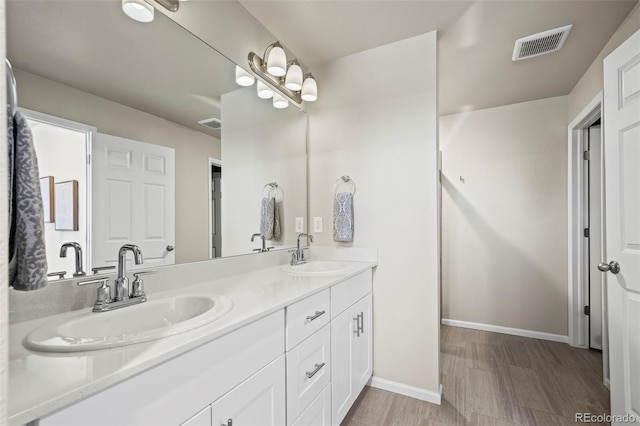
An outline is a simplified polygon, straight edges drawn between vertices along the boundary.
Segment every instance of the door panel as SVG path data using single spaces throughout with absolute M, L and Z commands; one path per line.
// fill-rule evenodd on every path
M 360 335 L 356 341 L 356 355 L 354 363 L 354 389 L 356 396 L 361 392 L 371 376 L 372 372 L 372 335 L 371 331 L 372 321 L 372 296 L 371 293 L 355 305 L 356 314 L 360 314 L 362 325 Z
M 619 262 L 620 270 L 617 274 L 607 272 L 607 289 L 608 293 L 611 411 L 614 416 L 635 415 L 634 424 L 640 424 L 640 370 L 637 363 L 640 358 L 640 239 L 640 164 L 640 56 L 640 30 L 604 59 L 604 100 L 606 215 L 606 263 L 614 261 Z
M 354 374 L 353 370 L 355 353 L 355 345 L 357 337 L 356 332 L 357 322 L 354 311 L 354 307 L 350 307 L 345 311 L 331 321 L 331 349 L 332 417 L 332 424 L 335 426 L 339 425 L 346 415 L 356 397 L 353 378 Z

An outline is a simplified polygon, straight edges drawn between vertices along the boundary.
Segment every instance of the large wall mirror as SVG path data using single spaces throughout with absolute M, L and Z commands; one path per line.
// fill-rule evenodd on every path
M 74 241 L 82 247 L 83 271 L 91 275 L 91 268 L 115 266 L 118 248 L 127 242 L 139 245 L 146 261 L 141 267 L 154 267 L 251 253 L 262 248 L 261 234 L 267 234 L 266 248 L 285 249 L 296 245 L 296 218 L 307 219 L 306 146 L 306 114 L 292 106 L 284 110 L 274 110 L 270 101 L 257 98 L 254 86 L 243 88 L 235 84 L 235 64 L 159 12 L 150 24 L 137 23 L 123 14 L 118 1 L 71 1 L 7 1 L 7 52 L 17 80 L 18 104 L 30 124 L 38 157 L 44 201 L 49 272 L 67 271 L 66 279 L 74 274 L 74 248 L 68 247 L 66 257 L 61 257 L 61 246 Z

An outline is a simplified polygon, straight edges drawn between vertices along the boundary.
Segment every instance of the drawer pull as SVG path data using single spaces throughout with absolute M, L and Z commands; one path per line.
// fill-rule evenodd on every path
M 326 311 L 324 310 L 322 311 L 316 311 L 314 315 L 306 317 L 307 321 L 311 322 L 312 321 L 316 319 L 322 315 L 326 313 Z
M 325 363 L 323 362 L 319 364 L 315 364 L 315 368 L 314 370 L 310 372 L 306 372 L 306 374 L 307 378 L 311 378 L 321 370 L 325 365 Z

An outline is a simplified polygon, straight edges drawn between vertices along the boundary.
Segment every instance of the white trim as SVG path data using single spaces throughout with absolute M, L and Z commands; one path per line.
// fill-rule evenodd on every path
M 536 331 L 521 329 L 478 323 L 463 321 L 442 318 L 441 323 L 444 325 L 493 332 L 531 338 L 564 343 L 568 343 L 568 336 Z
M 209 234 L 208 238 L 209 244 L 209 259 L 213 259 L 213 238 L 211 226 L 212 222 L 212 203 L 211 199 L 212 195 L 212 185 L 211 166 L 214 165 L 222 168 L 222 161 L 218 159 L 212 157 L 208 157 L 208 169 L 207 173 L 208 177 L 208 215 L 209 213 L 208 228 Z
M 567 187 L 568 212 L 568 330 L 569 344 L 576 347 L 589 348 L 588 322 L 583 310 L 588 292 L 584 278 L 585 264 L 585 247 L 583 233 L 584 224 L 583 211 L 583 180 L 584 166 L 581 153 L 584 142 L 584 130 L 602 116 L 603 91 L 601 91 L 577 116 L 568 126 Z
M 369 380 L 367 384 L 372 387 L 392 392 L 410 397 L 439 405 L 441 404 L 442 394 L 442 385 L 439 386 L 439 391 L 437 392 L 404 384 L 397 382 L 372 376 Z

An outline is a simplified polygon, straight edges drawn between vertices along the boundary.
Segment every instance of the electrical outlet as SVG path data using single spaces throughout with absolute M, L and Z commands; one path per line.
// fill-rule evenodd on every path
M 322 217 L 314 217 L 314 229 L 313 229 L 315 233 L 322 233 L 323 231 L 323 224 Z
M 295 232 L 304 232 L 304 218 L 302 217 L 296 217 L 295 220 Z

